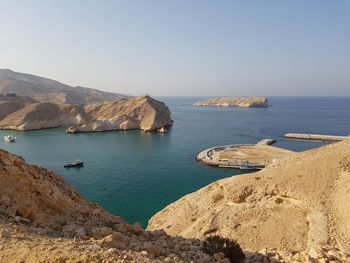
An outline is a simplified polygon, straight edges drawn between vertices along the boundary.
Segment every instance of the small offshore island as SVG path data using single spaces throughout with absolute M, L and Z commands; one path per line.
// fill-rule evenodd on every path
M 205 106 L 226 107 L 267 107 L 269 106 L 267 97 L 224 97 L 222 98 L 213 98 L 201 101 L 198 102 L 193 104 L 193 106 Z

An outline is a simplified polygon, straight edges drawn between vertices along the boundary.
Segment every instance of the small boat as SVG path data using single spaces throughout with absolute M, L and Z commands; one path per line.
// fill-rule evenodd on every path
M 84 162 L 79 160 L 75 160 L 74 162 L 68 163 L 64 165 L 64 168 L 81 167 L 84 165 Z
M 15 142 L 16 141 L 16 137 L 11 135 L 6 135 L 5 137 L 4 135 L 4 140 L 8 142 Z

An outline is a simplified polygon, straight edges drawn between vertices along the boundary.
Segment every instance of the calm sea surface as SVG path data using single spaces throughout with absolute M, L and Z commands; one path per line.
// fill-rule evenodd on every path
M 195 162 L 195 156 L 199 151 L 212 146 L 236 143 L 254 143 L 263 138 L 273 138 L 280 139 L 276 145 L 298 151 L 319 147 L 321 143 L 282 140 L 282 134 L 289 132 L 298 132 L 343 135 L 350 134 L 350 98 L 291 98 L 275 97 L 269 98 L 273 107 L 253 109 L 234 108 L 192 107 L 192 103 L 203 98 L 182 98 L 158 98 L 166 103 L 171 109 L 174 125 L 168 134 L 144 133 L 139 131 L 90 133 L 67 135 L 62 128 L 27 132 L 0 131 L 0 148 L 22 155 L 28 162 L 39 164 L 55 171 L 62 176 L 86 198 L 99 204 L 109 211 L 124 218 L 131 223 L 139 222 L 145 227 L 149 218 L 168 204 L 216 180 L 241 173 L 241 171 L 208 167 Z M 82 169 L 64 169 L 63 164 L 78 158 L 86 162 Z M 12 134 L 17 137 L 17 142 L 11 144 L 4 141 L 1 136 Z

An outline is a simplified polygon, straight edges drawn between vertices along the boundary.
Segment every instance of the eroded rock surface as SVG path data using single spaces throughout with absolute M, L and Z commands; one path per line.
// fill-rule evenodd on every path
M 139 129 L 145 131 L 151 131 L 172 125 L 171 113 L 167 106 L 162 102 L 156 100 L 148 96 L 128 98 L 112 102 L 97 103 L 84 105 L 57 104 L 48 102 L 46 103 L 40 103 L 34 100 L 32 101 L 19 96 L 9 99 L 5 95 L 0 98 L 0 129 L 8 129 L 24 131 L 58 127 L 64 125 L 69 126 L 67 132 L 80 132 Z

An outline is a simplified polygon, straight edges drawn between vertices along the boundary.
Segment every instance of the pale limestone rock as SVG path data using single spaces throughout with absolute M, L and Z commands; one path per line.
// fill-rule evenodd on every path
M 208 106 L 227 107 L 267 107 L 269 106 L 268 101 L 268 99 L 264 97 L 225 97 L 221 98 L 215 98 L 209 99 L 192 104 L 195 106 Z
M 172 125 L 171 113 L 167 106 L 162 102 L 156 100 L 148 96 L 134 97 L 111 102 L 98 103 L 83 105 L 76 105 L 30 102 L 22 103 L 15 101 L 5 102 L 14 104 L 13 110 L 0 117 L 0 129 L 10 129 L 23 131 L 57 127 L 65 125 L 70 125 L 66 131 L 69 133 L 99 131 L 122 130 L 139 129 L 145 131 L 152 131 L 160 129 L 163 133 L 166 131 L 165 127 Z M 21 104 L 21 108 L 16 108 L 16 104 Z M 22 102 L 21 97 L 16 98 Z M 0 111 L 2 104 L 0 100 Z

